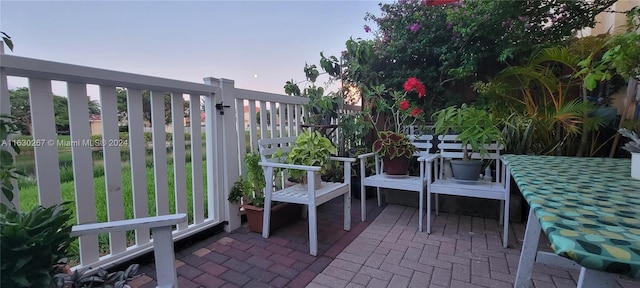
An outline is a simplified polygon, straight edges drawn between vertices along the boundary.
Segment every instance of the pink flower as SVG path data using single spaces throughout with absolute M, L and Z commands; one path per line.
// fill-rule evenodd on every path
M 400 109 L 403 110 L 408 110 L 410 106 L 410 103 L 406 100 L 402 100 L 400 103 Z
M 371 29 L 368 25 L 364 25 L 364 30 L 367 34 L 368 33 L 372 30 Z
M 417 32 L 420 28 L 420 24 L 416 23 L 414 23 L 412 24 L 408 26 L 407 25 L 407 29 L 413 32 Z
M 409 92 L 415 89 L 418 93 L 418 97 L 420 98 L 426 95 L 426 88 L 418 79 L 414 77 L 409 77 L 411 78 L 408 78 L 403 87 L 406 92 Z

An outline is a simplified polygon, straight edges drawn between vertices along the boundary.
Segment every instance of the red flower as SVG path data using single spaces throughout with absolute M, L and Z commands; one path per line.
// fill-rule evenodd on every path
M 412 116 L 416 116 L 421 114 L 424 113 L 423 109 L 415 108 L 414 108 L 411 113 Z
M 408 110 L 410 106 L 410 103 L 406 100 L 402 100 L 400 103 L 400 109 L 404 110 Z
M 407 93 L 415 89 L 418 93 L 418 97 L 422 97 L 426 95 L 426 88 L 418 79 L 414 77 L 409 77 L 411 78 L 408 78 L 404 85 L 404 89 Z

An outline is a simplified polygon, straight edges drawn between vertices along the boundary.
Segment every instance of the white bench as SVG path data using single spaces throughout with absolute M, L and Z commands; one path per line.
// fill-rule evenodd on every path
M 413 156 L 416 157 L 420 165 L 419 174 L 415 176 L 390 177 L 383 173 L 382 158 L 375 153 L 368 153 L 359 156 L 360 160 L 361 178 L 361 220 L 366 221 L 366 199 L 365 186 L 377 187 L 378 206 L 381 206 L 381 201 L 380 188 L 386 188 L 404 190 L 416 192 L 419 194 L 419 222 L 418 227 L 419 231 L 423 232 L 424 196 L 425 187 L 431 180 L 431 173 L 427 173 L 425 164 L 430 162 L 438 156 L 428 152 L 432 146 L 433 135 L 423 135 L 419 136 L 413 135 L 408 135 L 409 139 L 418 149 Z M 366 160 L 373 156 L 375 163 L 375 173 L 369 176 L 365 176 Z
M 175 214 L 141 218 L 125 220 L 86 224 L 74 225 L 70 236 L 75 237 L 115 232 L 120 232 L 138 229 L 151 229 L 153 236 L 153 241 L 157 280 L 157 287 L 177 287 L 177 276 L 175 266 L 175 259 L 172 232 L 172 226 L 187 221 L 187 215 L 183 213 Z
M 496 143 L 490 144 L 485 146 L 489 153 L 483 157 L 477 153 L 472 154 L 472 159 L 492 160 L 496 178 L 492 181 L 479 180 L 475 182 L 462 181 L 454 179 L 445 175 L 444 170 L 445 160 L 455 159 L 459 159 L 463 158 L 462 143 L 456 140 L 457 135 L 440 135 L 437 139 L 441 142 L 438 144 L 439 152 L 436 158 L 429 159 L 427 175 L 436 174 L 435 181 L 427 181 L 427 233 L 431 233 L 431 194 L 436 194 L 436 215 L 438 215 L 438 195 L 442 194 L 500 200 L 501 202 L 499 222 L 504 225 L 503 248 L 507 248 L 508 240 L 509 204 L 510 194 L 510 179 L 511 175 L 507 173 L 505 164 L 501 161 L 500 154 L 503 147 Z
M 331 157 L 330 159 L 343 162 L 344 166 L 344 182 L 321 182 L 319 189 L 314 188 L 316 180 L 313 172 L 319 172 L 322 167 L 279 163 L 279 159 L 273 159 L 273 154 L 280 150 L 284 153 L 289 152 L 297 137 L 284 137 L 282 138 L 266 138 L 258 140 L 261 159 L 260 165 L 263 166 L 266 183 L 265 192 L 263 225 L 262 234 L 264 238 L 269 238 L 270 218 L 271 206 L 273 201 L 302 204 L 308 205 L 309 234 L 310 254 L 316 257 L 318 248 L 317 233 L 317 206 L 339 196 L 344 196 L 344 230 L 349 232 L 351 219 L 351 196 L 350 191 L 351 165 L 355 158 Z M 278 167 L 282 169 L 282 179 L 286 181 L 286 170 L 291 169 L 303 170 L 307 172 L 308 185 L 297 184 L 286 188 L 279 188 L 273 185 Z

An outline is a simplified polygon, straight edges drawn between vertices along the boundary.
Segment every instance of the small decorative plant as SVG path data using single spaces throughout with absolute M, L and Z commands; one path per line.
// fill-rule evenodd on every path
M 623 136 L 628 138 L 632 141 L 627 142 L 622 148 L 632 153 L 640 153 L 640 139 L 637 134 L 633 131 L 623 128 L 618 131 Z
M 317 131 L 305 131 L 299 135 L 289 153 L 286 155 L 287 163 L 300 165 L 313 166 L 318 166 L 322 168 L 321 173 L 327 172 L 326 171 L 330 156 L 337 154 L 337 150 L 330 140 L 323 136 Z M 301 170 L 290 170 L 289 175 L 294 179 L 302 179 L 306 176 L 306 172 Z
M 484 145 L 496 142 L 504 145 L 505 139 L 501 131 L 498 126 L 500 121 L 487 111 L 463 104 L 459 107 L 451 106 L 443 109 L 433 114 L 435 120 L 434 129 L 435 133 L 442 135 L 450 133 L 457 134 L 457 139 L 461 141 L 463 146 L 463 160 L 471 160 L 471 155 L 475 152 L 483 156 L 489 154 Z M 471 146 L 471 151 L 466 147 Z
M 247 168 L 247 179 L 240 178 L 239 180 L 235 182 L 228 197 L 228 201 L 235 203 L 239 203 L 243 198 L 246 204 L 250 203 L 257 207 L 262 207 L 264 202 L 264 197 L 263 190 L 266 184 L 262 167 L 258 164 L 261 159 L 260 155 L 257 153 L 250 153 L 245 156 L 245 161 Z
M 378 139 L 374 141 L 372 148 L 373 148 L 373 152 L 377 153 L 381 157 L 388 157 L 389 159 L 393 159 L 397 157 L 403 157 L 410 158 L 417 149 L 409 140 L 405 134 L 399 133 L 392 131 L 379 131 L 378 134 Z

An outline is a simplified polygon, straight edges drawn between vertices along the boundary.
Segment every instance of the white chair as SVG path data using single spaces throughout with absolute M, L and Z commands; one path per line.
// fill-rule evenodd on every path
M 76 237 L 88 235 L 94 235 L 103 233 L 120 232 L 138 229 L 151 229 L 153 236 L 153 242 L 157 281 L 157 287 L 165 288 L 178 287 L 176 270 L 175 265 L 175 258 L 172 234 L 172 226 L 187 221 L 187 215 L 183 213 L 175 214 L 141 218 L 125 220 L 86 224 L 74 225 L 72 228 L 71 236 Z
M 322 204 L 339 196 L 344 196 L 344 231 L 350 231 L 350 225 L 351 196 L 350 191 L 351 166 L 355 158 L 331 157 L 332 160 L 344 162 L 344 182 L 321 182 L 320 187 L 315 189 L 316 180 L 313 173 L 321 171 L 321 167 L 315 166 L 309 166 L 280 163 L 280 159 L 275 159 L 271 156 L 279 150 L 284 153 L 289 152 L 297 137 L 284 137 L 282 138 L 259 139 L 259 147 L 261 158 L 259 165 L 263 166 L 266 183 L 265 192 L 263 226 L 262 234 L 264 238 L 269 238 L 270 218 L 271 206 L 273 201 L 302 204 L 307 205 L 309 225 L 309 232 L 310 254 L 316 257 L 318 248 L 317 233 L 317 206 Z M 308 183 L 303 185 L 299 184 L 284 188 L 278 188 L 274 184 L 277 168 L 281 168 L 281 180 L 286 180 L 287 169 L 306 170 Z
M 507 248 L 508 238 L 509 205 L 510 193 L 510 174 L 506 172 L 506 166 L 501 160 L 502 145 L 494 143 L 485 146 L 489 153 L 483 157 L 477 153 L 472 154 L 472 159 L 492 160 L 496 178 L 492 181 L 480 180 L 473 182 L 457 180 L 444 174 L 444 166 L 449 164 L 444 160 L 457 159 L 461 159 L 463 155 L 462 143 L 456 139 L 458 135 L 438 135 L 439 145 L 438 143 L 439 153 L 437 156 L 438 161 L 431 159 L 427 166 L 427 175 L 433 173 L 437 176 L 433 182 L 427 181 L 427 233 L 431 233 L 431 194 L 436 194 L 436 206 L 435 204 L 436 215 L 438 215 L 438 195 L 442 194 L 500 200 L 501 202 L 499 221 L 500 225 L 504 225 L 503 247 Z
M 426 164 L 437 156 L 433 154 L 429 154 L 429 150 L 432 146 L 433 135 L 408 135 L 409 139 L 418 149 L 414 154 L 419 163 L 419 175 L 415 176 L 388 176 L 383 173 L 384 169 L 381 157 L 375 153 L 368 153 L 359 156 L 360 160 L 361 180 L 361 220 L 366 221 L 366 201 L 365 188 L 369 186 L 377 188 L 377 194 L 378 206 L 381 206 L 381 196 L 380 194 L 381 188 L 387 188 L 411 191 L 419 193 L 419 222 L 418 227 L 419 231 L 423 232 L 424 194 L 426 183 L 431 181 L 431 174 L 426 173 Z M 374 156 L 375 166 L 375 174 L 366 177 L 366 162 L 368 158 Z

